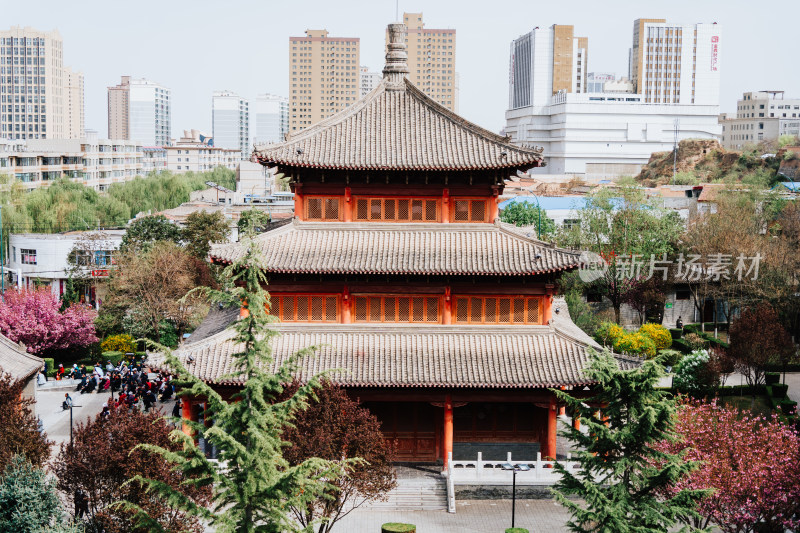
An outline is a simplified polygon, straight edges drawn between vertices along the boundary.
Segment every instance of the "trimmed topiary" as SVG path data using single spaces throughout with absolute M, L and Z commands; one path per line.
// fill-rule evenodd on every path
M 529 530 L 524 528 L 518 528 L 514 527 L 516 528 L 507 528 L 504 533 L 529 533 Z
M 780 382 L 780 373 L 768 372 L 765 375 L 765 381 L 766 385 L 772 385 L 776 384 Z
M 386 523 L 381 526 L 381 533 L 416 533 L 416 526 L 411 524 L 399 523 Z

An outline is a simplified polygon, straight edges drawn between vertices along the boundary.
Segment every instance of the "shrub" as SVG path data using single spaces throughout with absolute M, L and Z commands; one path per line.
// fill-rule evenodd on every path
M 130 334 L 119 334 L 117 335 L 111 335 L 104 340 L 101 345 L 103 352 L 113 351 L 122 352 L 134 352 L 136 349 L 136 341 Z
M 689 346 L 684 339 L 674 339 L 672 343 L 672 348 L 679 351 L 683 354 L 688 354 L 692 352 L 692 350 Z
M 672 337 L 669 331 L 663 325 L 652 323 L 647 323 L 640 327 L 639 332 L 650 338 L 655 344 L 657 350 L 662 350 L 670 347 L 672 343 Z
M 599 343 L 605 346 L 614 345 L 617 339 L 626 334 L 622 327 L 612 322 L 602 322 L 598 327 L 595 334 L 595 339 Z
M 767 372 L 765 375 L 765 381 L 766 385 L 772 385 L 776 384 L 780 382 L 780 373 L 771 372 Z
M 670 328 L 669 331 L 673 340 L 678 339 L 680 339 L 683 333 L 682 329 L 676 328 Z
M 685 335 L 683 339 L 688 347 L 693 351 L 705 349 L 707 346 L 707 341 L 700 336 L 699 334 L 695 333 L 690 333 Z
M 683 353 L 677 350 L 667 349 L 659 351 L 658 355 L 663 357 L 662 362 L 663 366 L 668 367 L 676 367 L 680 361 L 683 357 Z
M 106 351 L 102 353 L 102 360 L 105 364 L 105 362 L 110 361 L 116 367 L 125 357 L 125 352 L 113 351 Z
M 675 374 L 673 378 L 673 383 L 674 387 L 681 391 L 684 391 L 694 396 L 701 396 L 717 383 L 713 373 L 709 372 L 708 365 L 710 358 L 709 351 L 702 349 L 694 351 L 682 358 L 675 369 Z
M 797 402 L 792 400 L 784 399 L 779 403 L 782 413 L 785 415 L 791 415 L 795 413 Z
M 55 370 L 54 358 L 43 358 L 45 365 L 45 369 L 49 376 L 49 373 Z
M 399 523 L 386 523 L 381 526 L 381 533 L 412 533 L 416 532 L 416 526 L 411 524 Z
M 641 355 L 649 359 L 655 357 L 656 353 L 656 344 L 650 337 L 640 332 L 624 334 L 614 342 L 614 349 L 619 352 L 629 354 Z
M 788 385 L 780 383 L 775 384 L 771 385 L 772 396 L 776 398 L 784 398 L 788 391 Z

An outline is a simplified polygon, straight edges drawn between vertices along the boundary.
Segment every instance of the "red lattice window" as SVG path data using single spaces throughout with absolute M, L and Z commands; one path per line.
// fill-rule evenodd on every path
M 354 301 L 354 322 L 375 322 L 440 323 L 440 298 L 429 296 L 355 296 Z
M 339 297 L 334 295 L 272 294 L 270 299 L 269 312 L 284 322 L 339 322 Z
M 391 222 L 440 222 L 440 204 L 438 199 L 403 198 L 372 198 L 360 197 L 355 199 L 355 220 L 360 221 Z
M 463 324 L 541 324 L 540 306 L 541 297 L 503 296 L 490 296 L 486 297 L 468 296 L 460 296 L 455 298 L 455 323 Z
M 341 220 L 340 197 L 324 197 L 312 196 L 305 198 L 305 219 L 311 221 L 337 221 Z
M 452 213 L 452 221 L 457 222 L 487 222 L 488 212 L 488 200 L 484 199 L 454 199 L 452 202 L 453 206 Z

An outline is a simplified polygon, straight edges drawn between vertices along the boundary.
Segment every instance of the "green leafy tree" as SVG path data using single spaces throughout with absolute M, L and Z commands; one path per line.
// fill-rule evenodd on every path
M 562 477 L 552 488 L 556 498 L 572 514 L 567 526 L 572 532 L 621 533 L 639 533 L 666 532 L 688 517 L 698 516 L 695 510 L 697 502 L 709 493 L 702 490 L 682 490 L 668 497 L 662 495 L 677 482 L 696 468 L 696 464 L 684 461 L 681 455 L 662 451 L 657 447 L 660 442 L 676 440 L 674 413 L 676 409 L 674 401 L 655 388 L 664 371 L 657 360 L 646 361 L 642 366 L 629 370 L 621 370 L 613 357 L 607 352 L 594 355 L 585 374 L 599 385 L 591 398 L 576 398 L 561 390 L 552 391 L 571 408 L 587 431 L 583 432 L 570 426 L 560 433 L 577 446 L 578 470 L 570 470 L 558 462 L 554 468 Z M 601 405 L 603 419 L 597 418 L 595 414 Z
M 606 261 L 608 267 L 592 285 L 604 296 L 610 300 L 614 310 L 616 323 L 620 323 L 620 309 L 628 293 L 637 286 L 636 261 L 640 264 L 644 272 L 648 271 L 650 259 L 660 260 L 675 253 L 678 241 L 683 231 L 683 223 L 677 213 L 659 206 L 652 200 L 647 199 L 639 187 L 624 182 L 616 189 L 601 189 L 589 196 L 584 207 L 576 212 L 580 223 L 560 231 L 556 238 L 559 244 L 575 249 L 586 250 L 596 253 Z
M 233 305 L 247 304 L 248 316 L 235 323 L 235 342 L 242 350 L 233 355 L 233 372 L 224 380 L 240 382 L 243 388 L 226 401 L 208 384 L 191 374 L 169 350 L 162 347 L 166 364 L 173 369 L 183 387 L 181 395 L 206 398 L 205 416 L 215 422 L 209 429 L 198 423 L 184 422 L 194 431 L 202 434 L 206 441 L 219 450 L 218 462 L 209 460 L 195 444 L 193 437 L 176 430 L 172 437 L 183 444 L 182 450 L 176 453 L 154 446 L 141 446 L 166 458 L 179 470 L 203 479 L 213 490 L 211 506 L 199 506 L 181 497 L 178 492 L 155 481 L 138 476 L 134 479 L 143 483 L 146 489 L 162 496 L 175 508 L 199 517 L 218 532 L 251 532 L 278 533 L 297 531 L 301 528 L 291 515 L 291 508 L 305 509 L 328 491 L 335 490 L 334 482 L 357 462 L 353 460 L 325 460 L 312 457 L 292 465 L 282 453 L 289 444 L 282 435 L 285 428 L 290 427 L 297 412 L 306 408 L 316 389 L 321 385 L 318 376 L 299 386 L 295 394 L 283 401 L 278 398 L 299 367 L 300 358 L 313 354 L 314 347 L 302 350 L 290 357 L 273 373 L 272 339 L 279 333 L 269 326 L 274 318 L 267 315 L 268 293 L 262 288 L 266 283 L 257 247 L 251 242 L 244 258 L 225 269 L 224 274 L 231 282 L 231 292 L 205 290 L 212 302 Z M 125 507 L 137 511 L 141 524 L 153 523 L 147 514 L 137 505 L 129 501 Z
M 243 212 L 242 213 L 237 224 L 239 233 L 240 235 L 255 234 L 262 233 L 268 230 L 271 222 L 271 217 L 269 212 L 254 207 Z
M 62 312 L 72 305 L 79 302 L 80 298 L 78 293 L 75 289 L 75 286 L 72 275 L 67 280 L 64 293 L 61 296 L 61 307 L 60 309 Z
M 120 250 L 124 252 L 129 250 L 138 251 L 142 251 L 148 249 L 153 243 L 163 241 L 171 241 L 177 244 L 181 239 L 181 232 L 180 228 L 169 220 L 163 215 L 153 215 L 140 218 L 132 222 L 128 227 L 124 235 L 121 243 Z
M 502 210 L 500 217 L 501 221 L 519 226 L 533 226 L 537 228 L 537 233 L 542 237 L 546 237 L 555 233 L 556 229 L 554 221 L 547 217 L 547 213 L 537 205 L 527 201 L 512 203 Z M 541 221 L 541 227 L 538 226 Z
M 182 231 L 182 238 L 186 245 L 187 250 L 194 256 L 203 260 L 207 258 L 210 248 L 211 243 L 225 242 L 228 238 L 230 234 L 228 223 L 221 211 L 210 213 L 203 211 L 197 211 L 190 214 L 186 219 L 185 226 Z
M 47 528 L 59 519 L 62 513 L 54 482 L 48 479 L 44 471 L 34 466 L 23 457 L 18 455 L 13 457 L 11 461 L 6 467 L 0 480 L 0 531 L 5 532 L 28 533 L 37 533 Z

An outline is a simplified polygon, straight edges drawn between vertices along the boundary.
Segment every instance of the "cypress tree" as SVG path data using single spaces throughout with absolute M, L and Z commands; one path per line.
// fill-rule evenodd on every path
M 675 440 L 674 423 L 675 402 L 656 387 L 663 371 L 658 359 L 644 362 L 641 367 L 622 371 L 608 351 L 594 356 L 585 374 L 599 385 L 591 398 L 577 398 L 561 390 L 552 391 L 572 409 L 586 432 L 571 427 L 559 433 L 574 443 L 579 450 L 577 454 L 578 470 L 567 470 L 563 464 L 557 463 L 554 469 L 562 476 L 552 489 L 557 500 L 569 510 L 572 516 L 567 525 L 571 531 L 585 533 L 639 533 L 666 532 L 677 524 L 697 515 L 695 505 L 709 491 L 699 490 L 671 490 L 675 483 L 696 468 L 696 464 L 684 460 L 681 455 L 660 451 L 653 446 L 659 442 Z M 602 405 L 602 420 L 595 415 Z
M 197 516 L 221 533 L 278 533 L 300 531 L 302 527 L 291 517 L 291 508 L 302 508 L 324 496 L 325 491 L 335 490 L 333 482 L 357 460 L 333 461 L 311 458 L 293 466 L 283 456 L 283 451 L 289 444 L 282 439 L 283 429 L 291 425 L 295 413 L 306 408 L 320 382 L 320 375 L 299 386 L 296 393 L 287 399 L 278 399 L 285 386 L 290 384 L 302 358 L 311 355 L 315 348 L 309 347 L 291 356 L 272 373 L 272 341 L 278 333 L 271 325 L 274 319 L 267 312 L 269 294 L 263 289 L 266 281 L 259 259 L 260 253 L 251 239 L 246 256 L 223 271 L 230 288 L 226 292 L 203 289 L 213 303 L 238 306 L 245 301 L 249 314 L 235 323 L 235 343 L 241 350 L 233 355 L 233 372 L 224 380 L 242 382 L 243 388 L 227 401 L 206 383 L 191 375 L 171 351 L 161 346 L 166 362 L 175 372 L 182 387 L 179 395 L 206 398 L 205 416 L 214 420 L 214 426 L 207 428 L 197 422 L 181 421 L 219 450 L 217 461 L 207 459 L 194 443 L 194 438 L 176 429 L 172 437 L 183 443 L 182 451 L 174 453 L 155 446 L 141 446 L 165 457 L 197 484 L 209 484 L 213 490 L 212 504 L 206 507 L 195 504 L 180 493 L 156 481 L 138 478 L 148 490 L 157 493 L 173 507 Z M 122 507 L 137 511 L 140 526 L 159 532 L 159 526 L 134 504 L 123 502 Z M 311 531 L 315 523 L 301 530 Z

